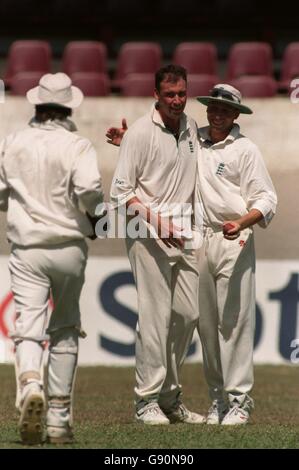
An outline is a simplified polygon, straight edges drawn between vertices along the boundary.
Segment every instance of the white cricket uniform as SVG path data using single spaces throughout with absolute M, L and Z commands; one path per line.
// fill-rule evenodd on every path
M 137 288 L 138 306 L 138 320 L 136 338 L 136 378 L 137 384 L 135 389 L 137 409 L 141 408 L 146 401 L 157 400 L 164 409 L 173 404 L 180 392 L 178 370 L 185 358 L 198 317 L 198 270 L 194 249 L 182 250 L 175 248 L 168 248 L 157 238 L 141 238 L 133 239 L 128 236 L 126 242 L 129 257 Z M 132 125 L 126 133 L 121 144 L 119 160 L 114 176 L 111 189 L 111 200 L 115 206 L 121 206 L 133 197 L 138 197 L 141 202 L 166 217 L 169 215 L 169 204 L 192 205 L 196 174 L 198 145 L 196 124 L 184 114 L 181 119 L 180 131 L 178 140 L 165 126 L 157 110 L 153 107 L 151 111 Z
M 93 216 L 96 207 L 103 199 L 103 194 L 95 150 L 89 141 L 68 130 L 67 122 L 51 121 L 41 124 L 34 121 L 25 129 L 10 135 L 0 143 L 0 209 L 8 211 L 8 223 L 7 236 L 11 246 L 9 266 L 16 310 L 15 330 L 12 335 L 17 345 L 17 360 L 20 376 L 39 372 L 42 359 L 42 349 L 40 345 L 45 338 L 45 329 L 47 322 L 48 302 L 51 290 L 54 304 L 54 308 L 47 331 L 51 335 L 58 331 L 80 330 L 81 325 L 79 305 L 79 299 L 84 280 L 84 273 L 87 257 L 87 245 L 84 238 L 92 233 L 92 228 L 85 214 L 86 209 Z M 63 333 L 58 342 L 63 343 Z M 72 350 L 76 356 L 77 345 Z M 64 346 L 61 352 L 69 348 Z
M 253 233 L 252 228 L 244 229 L 236 240 L 226 240 L 222 233 L 222 225 L 224 221 L 237 219 L 252 209 L 257 209 L 264 215 L 259 225 L 266 227 L 274 215 L 277 201 L 275 190 L 257 146 L 241 134 L 238 124 L 234 124 L 233 128 L 225 140 L 214 144 L 209 140 L 208 127 L 198 129 L 200 143 L 196 197 L 201 201 L 203 208 L 204 238 L 203 250 L 200 250 L 199 331 L 203 348 L 204 369 L 211 399 L 221 399 L 225 390 L 229 397 L 247 394 L 253 386 L 253 353 L 255 318 L 255 257 Z

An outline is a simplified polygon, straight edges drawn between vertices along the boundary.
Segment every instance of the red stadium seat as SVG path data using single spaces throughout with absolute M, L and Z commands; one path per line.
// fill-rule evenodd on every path
M 6 85 L 10 87 L 11 80 L 13 76 L 20 72 L 40 72 L 42 75 L 50 72 L 51 52 L 49 43 L 45 41 L 31 40 L 14 41 L 9 50 L 7 66 L 4 79 Z
M 78 72 L 71 75 L 72 81 L 75 86 L 79 87 L 85 96 L 107 96 L 110 91 L 109 80 L 107 75 L 103 73 L 89 72 Z
M 187 93 L 189 97 L 193 97 L 201 95 L 205 96 L 209 95 L 210 90 L 218 83 L 222 82 L 219 77 L 215 75 L 203 74 L 195 75 L 197 74 L 189 74 L 187 77 L 187 82 L 188 84 L 187 89 Z
M 289 44 L 288 45 L 284 52 L 282 60 L 280 81 L 279 82 L 279 88 L 283 90 L 290 90 L 290 85 L 292 80 L 299 77 L 299 42 L 294 42 Z
M 107 50 L 105 44 L 95 41 L 74 41 L 68 43 L 65 48 L 62 59 L 62 64 L 63 72 L 70 76 L 74 73 L 79 72 L 86 72 L 107 73 Z
M 217 75 L 217 51 L 215 45 L 211 43 L 199 42 L 185 42 L 177 45 L 176 50 L 175 48 L 173 59 L 173 63 L 180 65 L 186 68 L 188 74 L 204 74 Z
M 129 42 L 122 45 L 121 49 L 120 49 L 117 61 L 116 73 L 112 83 L 115 88 L 121 89 L 123 85 L 123 81 L 126 76 L 133 73 L 150 73 L 154 74 L 161 67 L 162 53 L 161 46 L 157 43 L 151 42 Z
M 153 97 L 154 95 L 155 82 L 155 78 L 153 73 L 135 73 L 128 75 L 124 78 L 123 82 L 122 93 L 123 96 L 149 96 Z
M 234 80 L 230 80 L 230 84 L 239 90 L 244 97 L 261 98 L 272 97 L 276 95 L 277 91 L 277 83 L 272 77 L 266 76 L 243 76 Z
M 231 47 L 228 58 L 228 63 L 227 80 L 231 80 L 244 75 L 265 75 L 272 76 L 273 71 L 272 56 L 272 49 L 268 43 L 260 42 L 243 42 L 241 43 L 236 43 Z
M 10 83 L 10 91 L 12 95 L 18 95 L 25 96 L 28 90 L 38 85 L 40 79 L 44 72 L 19 72 L 12 77 Z

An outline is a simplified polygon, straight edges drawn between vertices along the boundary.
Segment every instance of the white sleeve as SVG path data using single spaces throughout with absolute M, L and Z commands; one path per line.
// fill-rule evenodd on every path
M 98 167 L 97 160 L 97 155 L 94 147 L 87 139 L 83 139 L 75 144 L 77 148 L 76 151 L 78 154 L 73 165 L 72 178 L 74 188 L 74 192 L 81 203 L 90 215 L 94 216 L 98 204 L 102 203 L 104 195 L 103 193 L 101 177 Z
M 138 178 L 142 171 L 143 161 L 143 156 L 145 155 L 147 146 L 146 142 L 140 133 L 135 131 L 134 128 L 130 128 L 123 137 L 119 152 L 119 159 L 113 178 L 110 193 L 110 199 L 113 206 L 115 208 L 125 204 L 129 200 L 136 195 L 135 191 L 138 183 Z
M 263 219 L 259 223 L 260 226 L 264 228 L 269 224 L 275 214 L 277 202 L 277 197 L 276 192 L 260 152 L 258 148 L 252 144 L 252 146 L 243 157 L 241 163 L 240 185 L 241 193 L 246 203 L 248 210 L 255 209 L 259 210 L 263 215 Z
M 4 163 L 5 147 L 6 143 L 5 139 L 1 141 L 0 146 L 0 211 L 7 211 L 8 207 L 8 202 L 10 191 L 6 178 L 5 174 Z

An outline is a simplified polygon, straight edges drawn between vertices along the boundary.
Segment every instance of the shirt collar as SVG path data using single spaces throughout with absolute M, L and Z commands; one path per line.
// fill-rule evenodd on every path
M 53 120 L 48 120 L 44 122 L 38 122 L 34 116 L 29 122 L 29 126 L 32 127 L 41 129 L 46 130 L 55 130 L 61 128 L 63 128 L 71 132 L 73 132 L 77 131 L 77 128 L 74 122 L 68 118 L 62 121 L 57 119 Z
M 152 106 L 151 111 L 152 121 L 156 124 L 157 124 L 166 129 L 166 127 L 163 121 L 159 112 L 156 108 L 156 103 Z M 182 113 L 180 120 L 180 133 L 185 131 L 189 129 L 190 128 L 190 124 L 186 114 Z
M 201 143 L 206 144 L 210 146 L 215 145 L 232 142 L 233 141 L 239 136 L 240 132 L 240 127 L 238 124 L 234 123 L 232 128 L 230 132 L 226 138 L 222 141 L 213 144 L 210 138 L 209 131 L 209 126 L 203 127 L 198 129 L 198 133 Z

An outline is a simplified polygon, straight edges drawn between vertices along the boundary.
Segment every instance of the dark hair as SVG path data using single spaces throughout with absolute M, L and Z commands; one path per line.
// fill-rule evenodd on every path
M 187 83 L 187 72 L 185 68 L 179 65 L 170 64 L 161 68 L 156 72 L 155 77 L 155 87 L 159 92 L 160 90 L 160 85 L 163 80 L 168 81 L 172 83 L 176 83 L 179 79 L 184 79 Z
M 50 103 L 48 104 L 35 105 L 35 117 L 38 122 L 45 122 L 48 120 L 53 120 L 57 119 L 62 121 L 66 119 L 68 117 L 72 115 L 72 109 L 67 107 L 62 106 L 55 104 Z

